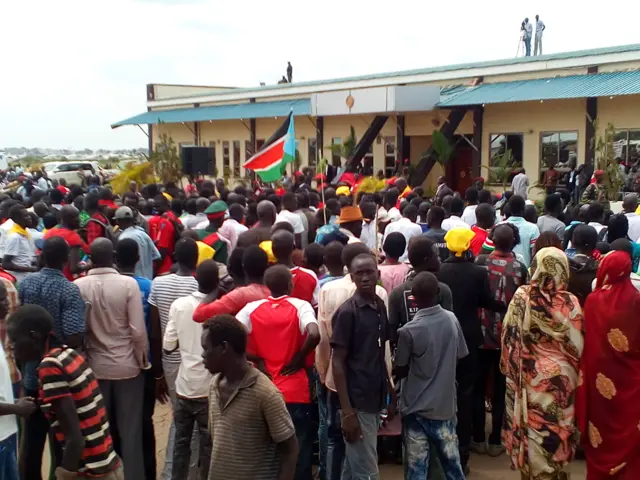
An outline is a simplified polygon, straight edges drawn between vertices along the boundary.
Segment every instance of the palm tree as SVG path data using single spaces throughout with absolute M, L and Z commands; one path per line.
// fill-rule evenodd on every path
M 349 135 L 344 141 L 339 144 L 333 144 L 327 147 L 331 152 L 333 156 L 338 156 L 342 159 L 349 161 L 354 155 L 357 144 L 357 139 L 355 134 L 355 130 L 353 126 L 351 126 Z M 336 166 L 341 166 L 339 165 L 333 165 Z

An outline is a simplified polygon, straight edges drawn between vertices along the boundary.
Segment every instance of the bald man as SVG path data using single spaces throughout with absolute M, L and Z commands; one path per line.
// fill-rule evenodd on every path
M 257 204 L 257 214 L 258 222 L 246 232 L 239 235 L 236 246 L 245 248 L 252 245 L 258 245 L 262 242 L 271 239 L 271 229 L 275 222 L 277 214 L 277 210 L 274 204 L 268 200 L 264 200 Z
M 126 478 L 145 478 L 142 443 L 142 424 L 144 384 L 143 370 L 148 367 L 148 341 L 141 295 L 137 282 L 133 278 L 121 275 L 114 267 L 114 246 L 108 238 L 97 238 L 91 246 L 91 258 L 93 267 L 86 276 L 75 281 L 86 304 L 87 333 L 85 341 L 88 363 L 98 380 L 110 421 L 115 427 L 113 433 L 119 436 Z

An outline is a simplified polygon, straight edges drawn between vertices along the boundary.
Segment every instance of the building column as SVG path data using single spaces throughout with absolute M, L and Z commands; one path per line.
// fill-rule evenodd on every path
M 320 116 L 316 118 L 316 157 L 314 166 L 318 167 L 317 166 L 322 160 L 324 156 L 324 117 Z M 321 173 L 320 171 L 315 173 Z
M 396 120 L 397 125 L 396 132 L 396 161 L 403 165 L 404 159 L 408 157 L 407 152 L 405 152 L 405 115 L 397 115 Z
M 472 155 L 472 165 L 471 172 L 474 179 L 481 176 L 481 167 L 483 136 L 483 123 L 484 107 L 480 106 L 473 109 L 473 144 L 475 148 Z
M 153 141 L 153 124 L 148 124 L 148 152 L 150 155 L 153 151 L 154 146 Z M 146 92 L 147 100 L 155 100 L 155 92 L 153 84 L 146 84 Z M 148 106 L 147 111 L 149 112 L 152 110 Z

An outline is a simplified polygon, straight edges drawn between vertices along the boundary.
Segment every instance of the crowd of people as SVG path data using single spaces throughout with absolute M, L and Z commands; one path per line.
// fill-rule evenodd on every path
M 511 190 L 497 197 L 479 179 L 460 196 L 441 179 L 433 199 L 402 177 L 390 179 L 381 191 L 369 192 L 355 185 L 326 185 L 295 174 L 286 188 L 227 188 L 222 180 L 139 186 L 134 181 L 122 196 L 95 182 L 92 188 L 51 184 L 42 173 L 27 197 L 14 193 L 0 195 L 0 480 L 40 480 L 45 444 L 49 440 L 52 479 L 201 480 L 255 479 L 320 480 L 379 479 L 378 453 L 384 443 L 404 461 L 405 478 L 463 480 L 473 468 L 471 454 L 497 457 L 506 453 L 524 480 L 565 480 L 578 448 L 586 458 L 589 479 L 632 480 L 640 469 L 640 356 L 635 317 L 640 300 L 640 213 L 636 194 L 625 196 L 622 213 L 612 214 L 599 194 L 601 182 L 580 202 L 549 192 L 540 215 L 531 201 Z M 167 445 L 156 445 L 153 418 L 156 402 L 169 403 L 173 414 Z M 156 465 L 156 449 L 166 449 L 164 465 Z

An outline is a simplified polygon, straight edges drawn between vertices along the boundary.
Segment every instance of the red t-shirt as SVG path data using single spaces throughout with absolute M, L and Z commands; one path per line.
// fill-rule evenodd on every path
M 296 298 L 309 302 L 312 306 L 316 306 L 318 303 L 319 289 L 320 291 L 319 283 L 316 274 L 312 271 L 302 267 L 294 267 L 290 269 L 293 279 L 293 288 L 290 296 Z
M 149 234 L 156 246 L 158 250 L 166 249 L 168 253 L 163 255 L 161 263 L 156 271 L 156 275 L 160 275 L 169 272 L 173 263 L 172 257 L 175 247 L 175 228 L 172 222 L 167 216 L 171 213 L 169 212 L 164 216 L 154 216 L 149 219 Z
M 306 328 L 309 323 L 317 323 L 313 309 L 309 303 L 296 298 L 285 296 L 277 298 L 270 297 L 266 299 L 250 303 L 235 316 L 247 328 L 248 334 L 247 352 L 262 358 L 275 386 L 280 390 L 286 403 L 310 403 L 309 379 L 304 369 L 298 371 L 292 375 L 282 376 L 280 372 L 284 366 L 288 364 L 303 345 L 306 334 Z
M 196 307 L 193 316 L 194 322 L 202 323 L 213 316 L 225 314 L 235 315 L 249 303 L 267 298 L 270 292 L 266 286 L 258 284 L 251 284 L 246 286 L 237 288 L 228 293 L 221 298 L 208 304 L 201 304 Z
M 80 247 L 86 254 L 89 254 L 89 247 L 75 230 L 71 230 L 65 227 L 59 227 L 57 226 L 47 231 L 43 238 L 45 240 L 52 237 L 61 237 L 67 242 L 70 248 Z M 69 264 L 67 263 L 64 268 L 63 272 L 66 278 L 71 281 L 75 280 L 75 278 L 71 271 Z
M 470 228 L 475 234 L 470 243 L 470 248 L 474 256 L 479 255 L 483 245 L 488 236 L 488 232 L 485 230 L 475 225 Z

